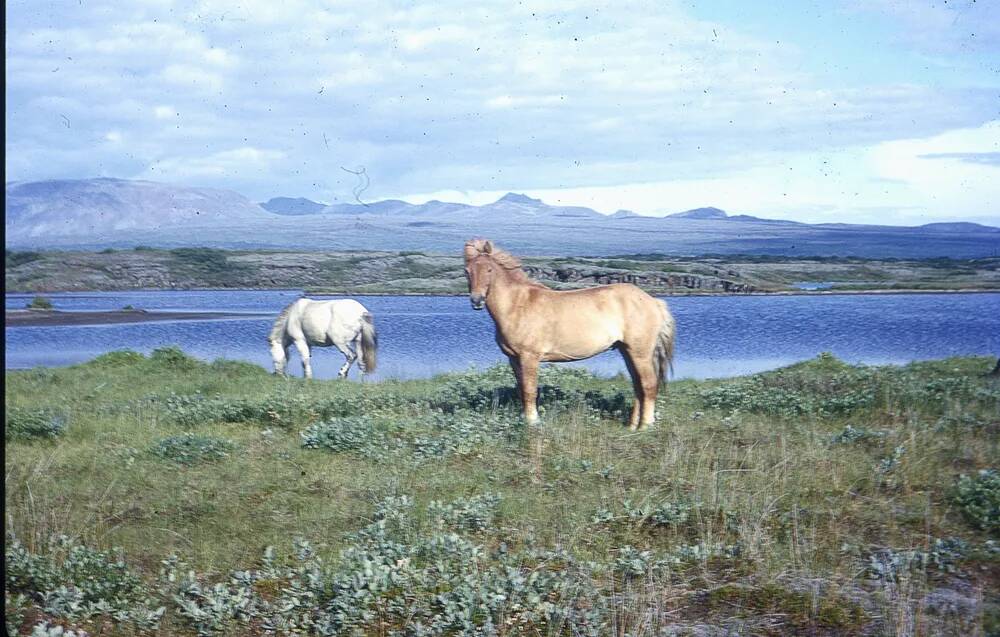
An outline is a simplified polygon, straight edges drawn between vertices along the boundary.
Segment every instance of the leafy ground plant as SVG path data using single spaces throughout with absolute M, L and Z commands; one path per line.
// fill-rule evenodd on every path
M 953 492 L 953 498 L 968 522 L 977 528 L 1000 536 L 1000 473 L 993 469 L 985 469 L 978 472 L 975 476 L 961 475 L 955 485 Z
M 54 439 L 64 434 L 67 420 L 65 416 L 49 409 L 10 408 L 5 411 L 5 439 L 20 439 L 24 440 L 37 439 Z
M 161 439 L 152 446 L 151 453 L 159 458 L 179 464 L 190 465 L 220 460 L 228 456 L 234 447 L 233 443 L 226 439 L 189 433 L 182 434 Z
M 47 553 L 41 554 L 30 551 L 16 539 L 8 537 L 5 543 L 5 586 L 8 593 L 24 595 L 51 617 L 73 620 L 81 620 L 98 616 L 109 616 L 120 622 L 147 628 L 157 625 L 166 608 L 156 606 L 151 592 L 141 578 L 134 573 L 120 553 L 103 552 L 78 544 L 64 535 L 51 538 Z

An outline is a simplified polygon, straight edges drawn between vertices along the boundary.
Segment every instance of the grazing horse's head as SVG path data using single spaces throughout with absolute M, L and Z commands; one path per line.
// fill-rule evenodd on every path
M 483 309 L 487 297 L 494 277 L 494 262 L 492 257 L 493 247 L 490 241 L 477 239 L 466 242 L 464 251 L 465 263 L 465 273 L 467 277 L 469 286 L 470 301 L 474 309 L 479 310 Z

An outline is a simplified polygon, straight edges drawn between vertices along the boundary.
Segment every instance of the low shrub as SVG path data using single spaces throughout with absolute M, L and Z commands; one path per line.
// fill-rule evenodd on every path
M 213 422 L 255 423 L 267 426 L 287 428 L 335 418 L 360 416 L 373 411 L 395 407 L 401 401 L 396 401 L 392 395 L 381 396 L 377 399 L 358 395 L 317 398 L 301 395 L 275 394 L 252 398 L 207 397 L 201 394 L 172 395 L 155 399 L 163 404 L 171 420 L 184 427 L 193 427 Z M 243 374 L 242 368 L 238 365 L 229 368 L 234 375 Z
M 738 545 L 728 545 L 721 543 L 711 543 L 700 542 L 696 544 L 680 544 L 663 553 L 656 553 L 650 550 L 640 550 L 628 545 L 619 548 L 611 566 L 615 572 L 627 579 L 668 572 L 672 569 L 698 563 L 703 563 L 711 559 L 723 559 L 730 560 L 739 558 L 743 549 Z
M 36 296 L 25 306 L 27 309 L 40 310 L 52 310 L 54 307 L 51 301 L 47 298 L 43 296 Z
M 269 374 L 263 367 L 249 362 L 223 359 L 217 359 L 210 364 L 213 371 L 228 377 L 250 376 L 257 377 L 263 377 Z
M 146 361 L 146 357 L 142 354 L 138 352 L 130 350 L 117 350 L 101 354 L 90 361 L 85 365 L 96 367 L 125 367 L 139 364 Z
M 234 448 L 234 444 L 226 439 L 185 433 L 180 435 L 164 438 L 154 443 L 150 451 L 154 455 L 165 460 L 184 465 L 191 465 L 220 460 L 228 456 Z
M 37 252 L 27 251 L 17 251 L 5 250 L 5 263 L 7 268 L 13 268 L 43 258 L 43 254 Z
M 774 415 L 789 418 L 808 414 L 826 417 L 849 414 L 873 407 L 879 397 L 893 381 L 890 372 L 866 367 L 851 367 L 829 355 L 822 355 L 816 359 L 771 372 L 767 372 L 723 383 L 701 391 L 700 396 L 704 406 L 731 412 L 737 410 Z
M 144 629 L 157 625 L 165 609 L 157 606 L 143 580 L 132 572 L 119 552 L 102 552 L 77 544 L 63 535 L 52 539 L 48 554 L 39 554 L 29 551 L 16 539 L 8 538 L 5 547 L 5 586 L 8 593 L 23 594 L 49 616 L 74 620 L 98 616 L 110 617 L 119 622 L 130 622 Z
M 848 424 L 843 431 L 831 438 L 831 444 L 851 444 L 856 443 L 867 444 L 880 442 L 886 439 L 887 432 L 879 430 L 873 430 L 863 427 L 854 427 Z
M 481 372 L 471 372 L 449 375 L 436 392 L 427 401 L 429 407 L 448 413 L 470 410 L 479 412 L 520 407 L 520 398 L 513 373 L 507 365 L 498 365 Z M 616 387 L 592 387 L 595 377 L 587 370 L 575 367 L 545 365 L 540 368 L 538 380 L 538 404 L 545 407 L 573 408 L 583 405 L 610 415 L 621 415 L 631 408 L 633 394 Z
M 868 555 L 867 572 L 874 578 L 892 581 L 909 572 L 925 572 L 933 570 L 943 573 L 953 573 L 958 562 L 966 556 L 970 549 L 969 544 L 958 538 L 936 538 L 928 549 L 877 549 Z
M 342 418 L 314 424 L 310 426 L 300 433 L 301 445 L 306 448 L 317 449 L 324 449 L 335 452 L 363 451 L 371 455 L 385 450 L 387 446 L 385 435 L 381 432 L 375 429 L 370 420 L 361 418 Z
M 472 372 L 450 375 L 447 379 L 428 400 L 429 407 L 451 413 L 459 410 L 483 410 L 509 406 L 515 404 L 519 399 L 513 374 L 508 367 L 494 366 L 482 372 Z
M 444 503 L 437 501 L 432 501 L 429 506 L 428 511 L 439 527 L 457 531 L 479 531 L 487 529 L 492 526 L 501 498 L 498 494 L 489 493 L 468 498 L 461 498 L 450 503 Z
M 408 441 L 414 455 L 419 459 L 439 458 L 451 455 L 465 455 L 480 450 L 484 445 L 497 443 L 501 444 L 520 441 L 525 431 L 520 419 L 509 414 L 486 415 L 469 411 L 461 411 L 450 414 L 436 414 L 408 428 L 418 432 Z
M 178 371 L 186 371 L 195 369 L 204 364 L 197 359 L 186 354 L 179 348 L 175 346 L 169 346 L 156 349 L 150 354 L 149 361 L 157 366 L 167 369 Z
M 7 408 L 5 412 L 5 439 L 10 440 L 53 439 L 62 435 L 66 431 L 67 420 L 65 416 L 48 409 Z
M 377 505 L 373 521 L 350 538 L 350 543 L 333 566 L 325 564 L 305 541 L 296 541 L 293 564 L 279 567 L 273 548 L 266 549 L 261 569 L 232 572 L 227 581 L 210 585 L 175 560 L 166 561 L 163 578 L 169 585 L 165 589 L 181 619 L 202 635 L 236 631 L 253 623 L 268 632 L 314 634 L 377 634 L 389 626 L 408 626 L 412 635 L 486 634 L 567 634 L 591 636 L 606 634 L 608 627 L 602 618 L 606 603 L 594 585 L 591 570 L 564 552 L 490 550 L 455 532 L 419 532 L 412 516 L 413 501 L 406 497 L 391 497 Z M 441 510 L 455 511 L 467 508 L 474 499 L 442 506 Z
M 630 500 L 625 500 L 623 504 L 626 515 L 633 521 L 652 526 L 671 526 L 675 527 L 687 521 L 691 512 L 697 506 L 689 502 L 665 502 L 645 507 L 634 507 Z
M 693 514 L 702 509 L 702 504 L 685 500 L 671 501 L 663 501 L 654 504 L 636 505 L 629 499 L 625 499 L 622 503 L 620 513 L 604 508 L 598 509 L 591 518 L 591 522 L 595 524 L 608 524 L 618 522 L 626 522 L 631 525 L 651 529 L 662 527 L 678 528 L 690 520 Z
M 976 476 L 961 475 L 954 486 L 951 498 L 960 509 L 963 515 L 970 524 L 976 528 L 994 534 L 1000 534 L 1000 473 L 992 469 L 979 471 Z
M 969 378 L 965 377 L 946 377 L 944 378 L 936 378 L 929 381 L 924 385 L 923 390 L 924 395 L 932 397 L 941 400 L 949 398 L 960 398 L 969 396 L 973 394 L 976 388 Z

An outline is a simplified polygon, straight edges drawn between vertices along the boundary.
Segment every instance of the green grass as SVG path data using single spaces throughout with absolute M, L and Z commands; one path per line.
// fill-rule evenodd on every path
M 55 436 L 7 438 L 5 488 L 8 571 L 8 624 L 27 629 L 44 619 L 96 633 L 103 623 L 124 634 L 261 634 L 263 621 L 287 621 L 293 601 L 310 609 L 310 631 L 325 626 L 367 635 L 412 634 L 420 621 L 431 634 L 463 634 L 461 626 L 493 624 L 498 634 L 655 634 L 703 623 L 758 634 L 984 634 L 997 628 L 996 590 L 1000 575 L 995 518 L 996 480 L 980 471 L 999 468 L 1000 384 L 986 376 L 994 361 L 968 357 L 893 367 L 853 367 L 826 356 L 777 371 L 731 380 L 672 382 L 659 400 L 660 422 L 649 432 L 629 433 L 622 424 L 631 399 L 627 379 L 600 379 L 572 368 L 549 368 L 541 374 L 543 426 L 527 430 L 517 416 L 512 376 L 505 368 L 414 381 L 371 384 L 278 378 L 253 365 L 230 361 L 202 363 L 173 348 L 148 355 L 117 351 L 76 367 L 7 372 L 6 418 L 34 425 L 57 413 L 65 425 Z M 974 601 L 966 613 L 935 610 L 930 592 L 955 589 Z M 104 576 L 129 586 L 101 607 Z M 75 611 L 63 600 L 77 586 L 87 599 Z M 506 590 L 503 604 L 486 593 Z

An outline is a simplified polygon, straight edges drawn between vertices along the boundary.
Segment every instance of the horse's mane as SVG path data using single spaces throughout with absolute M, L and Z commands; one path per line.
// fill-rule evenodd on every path
M 272 344 L 283 341 L 286 324 L 290 311 L 297 301 L 294 301 L 288 305 L 280 312 L 273 325 L 268 338 L 268 342 Z
M 465 245 L 465 258 L 466 262 L 480 255 L 487 255 L 498 265 L 507 271 L 509 277 L 515 281 L 541 287 L 545 286 L 529 277 L 523 270 L 521 261 L 513 255 L 492 245 L 488 240 L 482 239 L 469 240 Z M 487 252 L 487 244 L 491 245 Z

